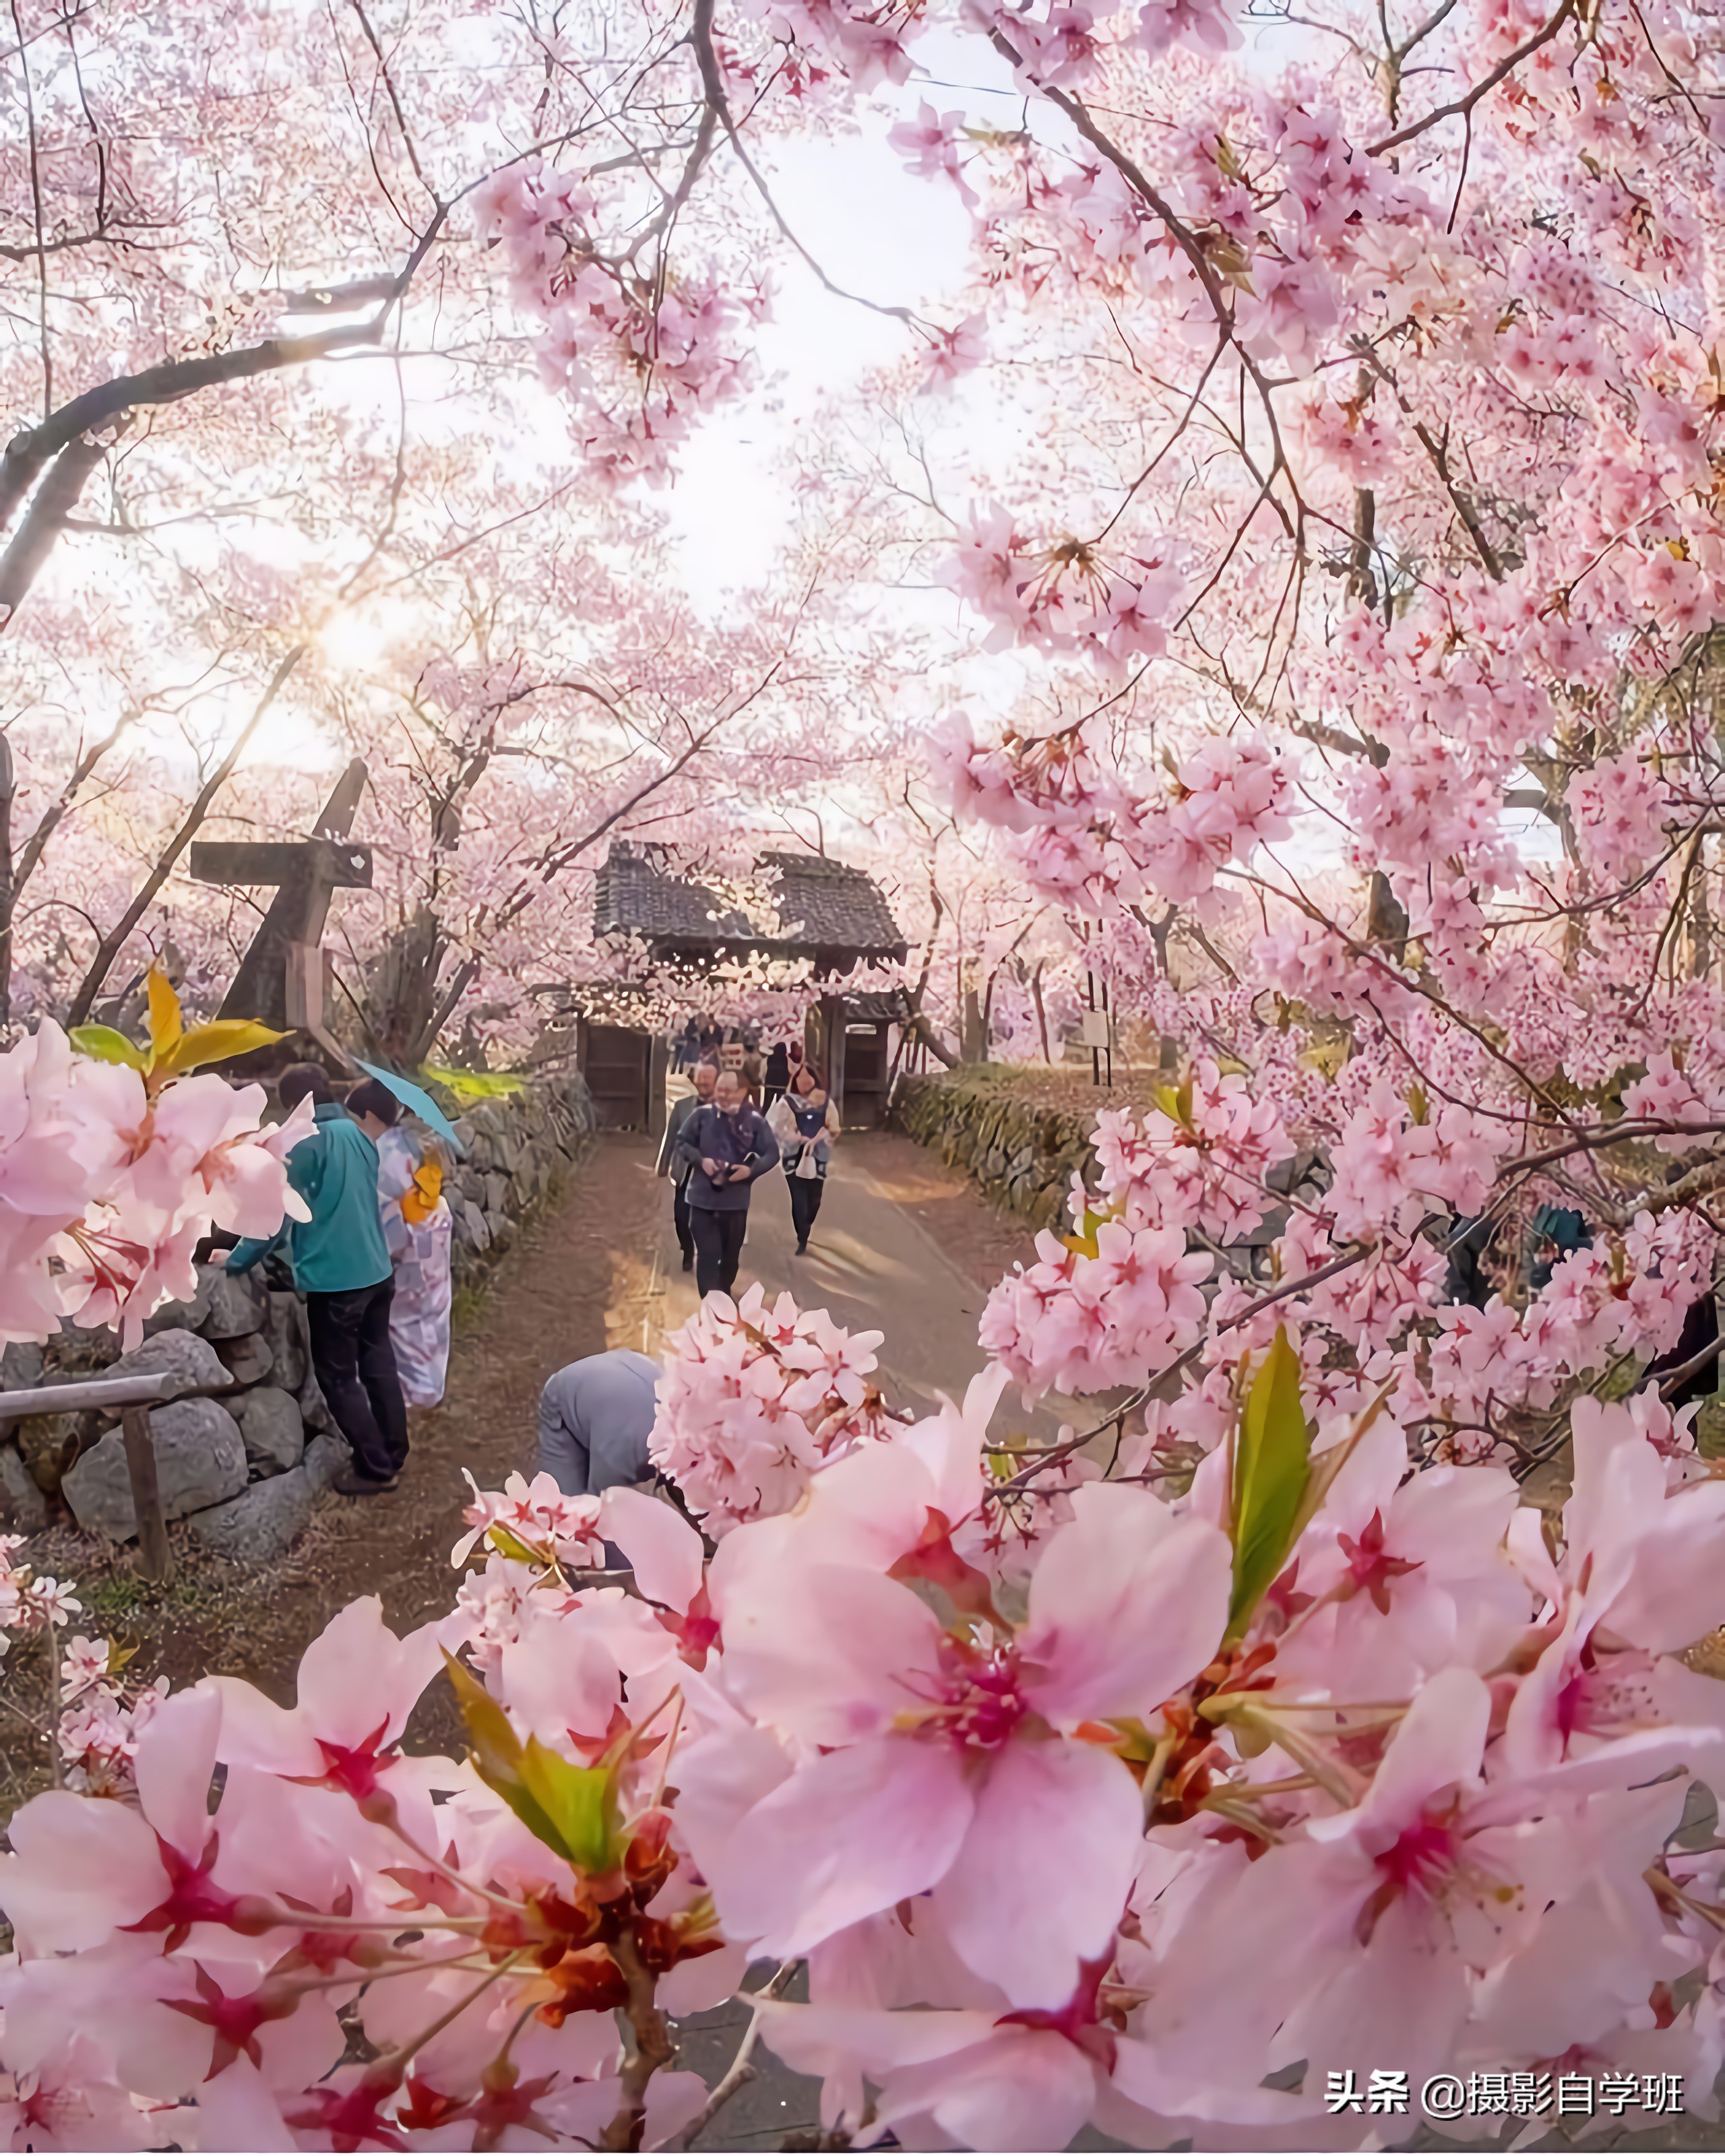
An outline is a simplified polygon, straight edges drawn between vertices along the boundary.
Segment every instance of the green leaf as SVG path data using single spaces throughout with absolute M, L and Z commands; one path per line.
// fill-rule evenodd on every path
M 558 1839 L 553 1844 L 580 1870 L 592 1875 L 615 1871 L 623 1861 L 624 1845 L 616 1797 L 616 1764 L 579 1768 L 530 1737 L 523 1754 L 522 1775 L 528 1791 L 552 1824 Z
M 1233 1472 L 1234 1584 L 1228 1636 L 1239 1638 L 1263 1595 L 1283 1567 L 1292 1544 L 1310 1471 L 1310 1435 L 1301 1397 L 1299 1360 L 1280 1326 L 1269 1353 L 1253 1383 L 1240 1419 Z
M 471 1741 L 470 1758 L 476 1773 L 538 1840 L 558 1854 L 566 1855 L 557 1829 L 529 1789 L 523 1772 L 525 1751 L 504 1710 L 465 1666 L 444 1650 L 444 1661 Z
M 159 1063 L 175 1074 L 182 1074 L 211 1063 L 237 1058 L 287 1037 L 283 1034 L 253 1020 L 216 1020 L 197 1027 L 184 1034 L 167 1053 L 158 1057 Z
M 116 1029 L 105 1025 L 86 1025 L 71 1029 L 69 1038 L 74 1048 L 82 1055 L 109 1063 L 122 1065 L 141 1071 L 146 1068 L 145 1055 Z

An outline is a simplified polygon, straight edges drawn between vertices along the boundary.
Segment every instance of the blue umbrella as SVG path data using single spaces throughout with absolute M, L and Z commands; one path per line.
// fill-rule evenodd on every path
M 453 1147 L 458 1157 L 465 1158 L 465 1148 L 449 1118 L 424 1089 L 382 1067 L 360 1061 L 357 1067 L 385 1086 L 399 1101 L 427 1124 L 431 1130 Z

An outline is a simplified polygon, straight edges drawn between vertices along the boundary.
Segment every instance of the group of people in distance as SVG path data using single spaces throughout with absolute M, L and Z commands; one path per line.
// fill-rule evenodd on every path
M 227 1254 L 226 1270 L 237 1276 L 261 1265 L 291 1283 L 306 1303 L 312 1368 L 328 1409 L 353 1455 L 332 1486 L 348 1496 L 373 1496 L 397 1487 L 409 1451 L 408 1411 L 434 1409 L 444 1398 L 450 1338 L 452 1222 L 434 1148 L 416 1145 L 402 1127 L 403 1106 L 386 1085 L 369 1078 L 341 1094 L 323 1066 L 297 1063 L 281 1074 L 276 1090 L 287 1112 L 311 1098 L 315 1127 L 288 1157 L 288 1179 L 311 1213 L 305 1222 L 285 1218 L 273 1236 L 241 1241 Z M 671 1105 L 657 1168 L 673 1181 L 675 1225 L 685 1270 L 695 1270 L 700 1294 L 734 1287 L 756 1184 L 780 1167 L 787 1180 L 798 1255 L 806 1255 L 839 1123 L 821 1072 L 795 1044 L 780 1043 L 764 1056 L 757 1043 L 692 1023 L 691 1090 Z M 647 1480 L 659 1367 L 645 1355 L 615 1348 L 570 1363 L 546 1382 L 539 1403 L 536 1464 L 569 1496 Z
M 695 1270 L 699 1294 L 732 1291 L 738 1271 L 753 1188 L 761 1178 L 782 1165 L 787 1181 L 798 1255 L 806 1255 L 839 1123 L 820 1070 L 795 1046 L 780 1043 L 766 1059 L 752 1051 L 762 1068 L 761 1094 L 772 1093 L 764 1113 L 742 1063 L 726 1064 L 721 1052 L 699 1055 L 692 1065 L 692 1091 L 670 1104 L 656 1171 L 672 1180 L 674 1222 L 685 1270 Z M 778 1061 L 784 1072 L 783 1085 L 769 1085 L 765 1075 Z
M 839 1123 L 821 1072 L 795 1044 L 779 1044 L 764 1056 L 756 1039 L 727 1038 L 718 1026 L 694 1020 L 674 1044 L 674 1067 L 690 1071 L 691 1090 L 670 1104 L 656 1171 L 672 1181 L 674 1222 L 685 1270 L 695 1270 L 699 1293 L 732 1291 L 738 1271 L 753 1191 L 762 1178 L 782 1166 L 788 1182 L 797 1252 L 806 1255 Z M 556 1373 L 543 1388 L 539 1408 L 537 1466 L 552 1476 L 565 1495 L 600 1495 L 606 1488 L 650 1479 L 649 1439 L 655 1417 L 658 1366 L 644 1353 L 615 1348 L 573 1363 Z
M 240 1241 L 226 1256 L 229 1275 L 280 1265 L 306 1304 L 311 1364 L 326 1404 L 354 1456 L 333 1484 L 343 1494 L 366 1497 L 395 1488 L 409 1452 L 408 1410 L 433 1409 L 444 1396 L 449 1342 L 452 1219 L 441 1192 L 441 1166 L 415 1147 L 400 1127 L 401 1103 L 381 1081 L 368 1078 L 339 1098 L 328 1070 L 310 1063 L 290 1065 L 277 1081 L 280 1104 L 290 1112 L 310 1097 L 315 1127 L 287 1158 L 287 1179 L 310 1210 L 306 1221 L 285 1219 L 273 1236 Z

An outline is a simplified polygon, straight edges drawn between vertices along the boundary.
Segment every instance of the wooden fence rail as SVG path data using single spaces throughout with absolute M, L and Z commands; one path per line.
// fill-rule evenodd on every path
M 164 1581 L 171 1575 L 172 1562 L 147 1409 L 186 1397 L 206 1396 L 233 1389 L 232 1384 L 217 1385 L 192 1382 L 171 1372 L 109 1379 L 95 1379 L 0 1393 L 0 1427 L 39 1414 L 77 1412 L 92 1409 L 119 1407 L 138 1539 L 136 1571 L 146 1581 Z

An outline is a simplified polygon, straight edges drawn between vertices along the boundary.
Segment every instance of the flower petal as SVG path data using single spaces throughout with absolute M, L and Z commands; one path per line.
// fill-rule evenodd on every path
M 1169 1507 L 1146 1491 L 1092 1482 L 1072 1493 L 1074 1519 L 1053 1536 L 1032 1579 L 1022 1656 L 1045 1673 L 1025 1694 L 1048 1718 L 1066 1723 L 1104 1715 L 1148 1715 L 1211 1659 L 1226 1627 L 1232 1553 L 1225 1535 L 1202 1521 L 1177 1518 Z
M 1079 1985 L 1081 1962 L 1096 1958 L 1109 1946 L 1132 1887 L 1142 1845 L 1142 1802 L 1130 1773 L 1118 1758 L 1093 1747 L 1057 1742 L 1009 1743 L 978 1793 L 974 1820 L 955 1862 L 935 1892 L 935 1905 L 957 1953 L 973 1969 L 1000 1985 L 1018 2007 L 1054 2010 L 1065 2005 Z

